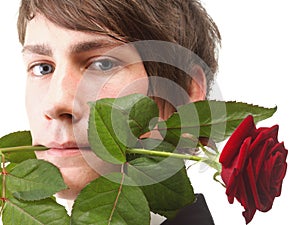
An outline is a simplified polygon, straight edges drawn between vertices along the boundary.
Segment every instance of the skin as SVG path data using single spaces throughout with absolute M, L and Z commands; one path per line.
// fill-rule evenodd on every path
M 27 26 L 25 41 L 23 49 L 23 56 L 27 72 L 26 107 L 33 139 L 33 145 L 43 145 L 49 147 L 49 151 L 36 152 L 37 158 L 47 160 L 59 168 L 69 189 L 58 194 L 59 198 L 74 199 L 82 188 L 101 174 L 120 169 L 97 159 L 97 172 L 89 166 L 81 152 L 87 152 L 88 143 L 87 132 L 89 109 L 87 102 L 106 97 L 117 97 L 132 93 L 147 94 L 148 85 L 146 72 L 142 63 L 137 53 L 133 48 L 127 47 L 115 52 L 111 50 L 121 45 L 122 43 L 103 35 L 68 30 L 55 25 L 39 14 Z M 93 157 L 90 153 L 86 153 L 89 158 Z
M 148 86 L 147 74 L 137 51 L 132 47 L 109 37 L 105 35 L 69 30 L 53 24 L 41 15 L 37 14 L 27 25 L 23 54 L 24 61 L 27 71 L 26 106 L 33 141 L 33 145 L 43 145 L 49 147 L 48 151 L 36 152 L 37 158 L 51 162 L 59 168 L 65 181 L 69 188 L 56 195 L 61 198 L 74 200 L 82 188 L 92 180 L 108 172 L 121 170 L 118 166 L 109 164 L 94 156 L 89 147 L 87 133 L 89 110 L 88 102 L 103 98 L 114 98 L 134 93 L 147 94 Z M 190 101 L 204 100 L 206 91 L 205 78 L 201 67 L 195 67 L 194 71 L 200 77 L 198 81 L 192 81 L 189 93 Z M 161 101 L 157 100 L 161 118 L 166 119 L 174 110 Z M 151 134 L 152 138 L 157 135 Z

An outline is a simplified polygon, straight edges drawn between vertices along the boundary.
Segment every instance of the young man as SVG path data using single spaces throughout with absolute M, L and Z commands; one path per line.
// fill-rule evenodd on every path
M 34 145 L 46 145 L 50 150 L 36 153 L 38 158 L 47 160 L 59 168 L 69 189 L 57 194 L 62 198 L 73 200 L 85 185 L 102 174 L 120 170 L 117 166 L 106 163 L 95 157 L 91 151 L 85 150 L 89 147 L 87 133 L 89 110 L 87 102 L 106 97 L 118 97 L 133 93 L 139 93 L 151 96 L 158 104 L 161 118 L 166 119 L 175 109 L 177 105 L 190 101 L 205 99 L 217 67 L 216 51 L 220 40 L 218 29 L 199 2 L 195 0 L 167 0 L 163 1 L 151 0 L 138 1 L 134 0 L 55 0 L 51 1 L 39 0 L 22 0 L 18 20 L 19 39 L 23 47 L 23 55 L 28 74 L 26 98 L 26 104 Z M 164 224 L 214 224 L 203 198 L 199 195 L 198 202 L 179 213 L 176 222 L 165 221 Z M 180 47 L 189 50 L 191 54 L 184 54 Z

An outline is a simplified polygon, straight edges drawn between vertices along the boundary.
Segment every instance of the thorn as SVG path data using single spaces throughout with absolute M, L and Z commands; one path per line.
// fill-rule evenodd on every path
M 4 197 L 1 197 L 0 199 L 2 202 L 6 202 L 8 199 Z

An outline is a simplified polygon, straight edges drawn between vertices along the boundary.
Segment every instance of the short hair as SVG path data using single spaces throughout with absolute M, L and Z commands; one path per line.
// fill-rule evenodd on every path
M 56 25 L 69 29 L 78 31 L 99 33 L 108 35 L 116 39 L 128 42 L 132 42 L 144 40 L 158 40 L 177 44 L 188 49 L 199 57 L 209 68 L 211 75 L 205 72 L 207 80 L 208 92 L 218 68 L 218 48 L 221 44 L 221 37 L 218 28 L 199 1 L 195 0 L 50 0 L 21 0 L 18 21 L 18 33 L 21 44 L 24 44 L 27 23 L 37 14 L 41 14 Z M 158 76 L 165 77 L 179 84 L 184 90 L 188 90 L 191 79 L 185 72 L 166 64 L 157 62 L 143 62 L 148 76 Z

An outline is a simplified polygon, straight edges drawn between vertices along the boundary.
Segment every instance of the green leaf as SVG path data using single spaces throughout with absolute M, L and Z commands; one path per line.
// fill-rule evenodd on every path
M 29 131 L 21 131 L 17 132 L 14 132 L 4 136 L 0 138 L 0 148 L 12 147 L 25 146 L 31 146 L 32 144 L 32 140 L 31 135 Z M 19 152 L 17 153 L 6 153 L 5 156 L 6 160 L 10 162 L 18 163 L 28 159 L 31 159 L 36 158 L 34 152 L 32 151 L 25 151 L 20 154 Z
M 43 199 L 49 197 L 62 190 L 67 188 L 61 175 L 59 169 L 50 163 L 42 160 L 29 159 L 15 166 L 10 173 L 6 176 L 6 187 L 16 198 L 29 201 L 38 200 Z
M 141 135 L 146 133 L 153 129 L 156 125 L 158 121 L 159 111 L 157 106 L 155 102 L 151 99 L 149 97 L 138 94 L 134 94 L 132 95 L 126 96 L 118 100 L 118 105 L 122 107 L 122 110 L 127 119 L 130 130 L 127 131 L 131 132 L 135 137 L 135 139 L 140 137 Z
M 144 193 L 149 203 L 150 209 L 153 213 L 158 213 L 169 218 L 172 218 L 178 210 L 187 205 L 191 204 L 195 200 L 193 189 L 186 172 L 186 169 L 182 160 L 171 158 L 155 158 L 141 157 L 130 162 L 127 166 L 127 172 L 134 182 L 138 184 Z
M 19 132 L 14 132 L 6 135 L 0 138 L 0 148 L 8 147 L 12 147 L 23 146 L 32 145 L 32 140 L 31 136 L 30 131 L 17 131 Z
M 114 173 L 104 177 L 100 177 L 89 184 L 83 189 L 75 201 L 73 208 L 71 219 L 71 224 L 76 225 L 105 225 L 109 224 L 116 225 L 149 225 L 150 221 L 150 212 L 147 201 L 139 187 L 135 186 L 128 186 L 125 184 L 133 184 L 130 178 L 124 174 L 118 173 Z
M 65 208 L 57 203 L 53 199 L 49 198 L 43 200 L 37 201 L 27 202 L 10 197 L 5 203 L 4 210 L 2 216 L 2 220 L 4 225 L 18 225 L 22 224 L 31 225 L 66 225 L 70 224 L 70 219 L 67 213 Z
M 261 121 L 270 117 L 276 112 L 276 108 L 266 108 L 254 105 L 238 102 L 210 101 L 199 101 L 199 102 L 187 104 L 179 107 L 177 112 L 176 112 L 166 121 L 159 122 L 159 129 L 163 136 L 165 136 L 165 140 L 177 146 L 184 147 L 196 147 L 198 137 L 207 137 L 212 139 L 216 142 L 222 141 L 229 137 L 236 128 L 249 114 L 253 115 L 255 122 Z M 188 135 L 188 138 L 183 137 Z M 192 139 L 190 135 L 194 137 Z
M 89 142 L 92 149 L 98 157 L 108 162 L 115 164 L 123 164 L 126 160 L 125 152 L 126 148 L 117 138 L 111 125 L 111 119 L 110 117 L 111 113 L 111 109 L 109 106 L 96 102 L 95 104 L 91 104 L 90 114 L 89 118 L 88 135 Z
M 89 142 L 93 151 L 101 158 L 106 161 L 116 164 L 121 164 L 126 162 L 126 148 L 135 145 L 141 135 L 147 132 L 157 124 L 158 110 L 156 104 L 148 97 L 139 94 L 135 94 L 115 99 L 108 98 L 99 100 L 92 104 L 90 114 L 88 134 L 89 138 Z

